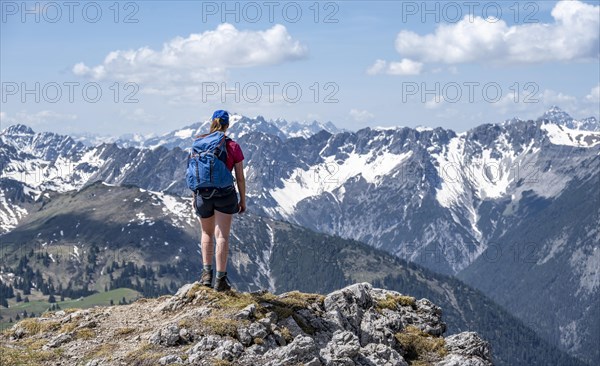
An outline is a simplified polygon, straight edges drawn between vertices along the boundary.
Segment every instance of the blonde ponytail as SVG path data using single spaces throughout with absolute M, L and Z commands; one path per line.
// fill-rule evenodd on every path
M 210 128 L 210 133 L 217 131 L 225 132 L 227 129 L 229 125 L 228 124 L 224 125 L 223 126 L 220 122 L 220 118 L 215 118 L 214 120 L 213 118 Z

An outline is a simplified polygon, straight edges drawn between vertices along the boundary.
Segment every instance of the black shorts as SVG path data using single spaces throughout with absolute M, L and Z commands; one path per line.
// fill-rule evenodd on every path
M 238 202 L 238 197 L 235 189 L 232 185 L 231 187 L 219 189 L 202 189 L 196 192 L 195 207 L 197 216 L 204 218 L 208 218 L 213 216 L 215 210 L 226 214 L 234 214 L 239 211 Z

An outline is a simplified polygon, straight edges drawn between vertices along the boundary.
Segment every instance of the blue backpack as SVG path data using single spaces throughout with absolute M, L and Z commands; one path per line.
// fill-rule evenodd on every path
M 188 160 L 188 164 L 186 174 L 186 180 L 188 188 L 195 191 L 201 188 L 225 188 L 233 185 L 233 176 L 225 164 L 227 156 L 226 145 L 226 138 L 223 132 L 217 131 L 199 138 L 194 141 Z

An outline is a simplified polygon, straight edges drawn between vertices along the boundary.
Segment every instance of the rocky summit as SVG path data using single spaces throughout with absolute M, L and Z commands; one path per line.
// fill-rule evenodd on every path
M 394 291 L 374 288 L 369 283 L 358 283 L 326 295 L 308 294 L 295 291 L 277 295 L 266 292 L 243 293 L 234 291 L 220 293 L 196 283 L 184 285 L 174 296 L 164 296 L 157 299 L 141 299 L 129 305 L 63 310 L 45 313 L 40 317 L 23 320 L 0 335 L 3 365 L 80 365 L 91 366 L 114 365 L 311 365 L 387 365 L 492 366 L 489 344 L 472 331 L 443 337 L 446 328 L 440 308 L 426 299 L 417 300 Z

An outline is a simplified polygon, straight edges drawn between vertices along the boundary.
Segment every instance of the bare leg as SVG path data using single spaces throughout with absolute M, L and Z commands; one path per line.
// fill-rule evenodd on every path
M 202 232 L 201 237 L 201 247 L 203 264 L 208 265 L 212 265 L 213 261 L 214 251 L 214 246 L 213 239 L 215 232 L 215 217 L 214 215 L 209 218 L 200 218 L 201 228 Z
M 216 211 L 215 212 L 215 228 L 214 232 L 216 239 L 216 267 L 218 272 L 226 272 L 227 265 L 228 251 L 229 238 L 231 225 L 232 221 L 232 214 L 226 214 Z

